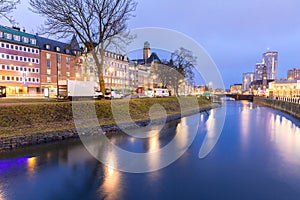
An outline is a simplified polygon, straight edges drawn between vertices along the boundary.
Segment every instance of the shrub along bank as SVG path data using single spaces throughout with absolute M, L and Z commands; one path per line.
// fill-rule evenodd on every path
M 107 125 L 115 123 L 111 107 L 114 105 L 116 111 L 120 113 L 128 111 L 126 104 L 126 100 L 113 100 L 113 105 L 110 100 L 103 100 L 99 101 L 84 101 L 72 102 L 62 102 L 37 103 L 27 104 L 9 104 L 0 106 L 0 138 L 12 137 L 38 133 L 59 131 L 64 130 L 70 130 L 75 128 L 74 121 L 74 117 L 72 107 L 76 109 L 76 113 L 82 113 L 83 117 L 89 117 L 91 113 L 96 111 L 96 114 L 99 121 L 99 125 Z M 129 102 L 129 112 L 132 119 L 136 121 L 141 120 L 149 120 L 149 110 L 155 103 L 163 106 L 167 114 L 170 115 L 181 113 L 181 108 L 185 111 L 198 109 L 193 104 L 190 97 L 184 97 L 179 102 L 177 98 L 173 97 L 167 98 L 157 98 L 131 99 Z M 198 103 L 200 108 L 208 107 L 212 104 L 206 99 L 198 98 Z M 125 122 L 129 120 L 125 118 L 121 120 Z

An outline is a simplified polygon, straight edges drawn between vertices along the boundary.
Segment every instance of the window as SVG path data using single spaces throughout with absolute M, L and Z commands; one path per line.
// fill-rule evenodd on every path
M 37 49 L 36 48 L 35 53 L 39 53 L 39 50 Z
M 28 68 L 28 72 L 31 72 L 31 68 Z
M 27 62 L 27 58 L 25 56 L 24 58 L 24 62 Z
M 20 79 L 21 83 L 23 80 L 23 78 L 21 76 Z
M 66 64 L 70 64 L 70 57 L 66 57 Z
M 22 40 L 21 39 L 19 35 L 13 35 L 14 40 L 18 41 Z
M 46 64 L 47 68 L 50 68 L 51 66 L 51 54 L 47 53 L 46 56 Z
M 36 51 L 33 49 L 31 49 L 31 52 L 34 53 Z
M 28 82 L 31 82 L 31 78 L 28 78 Z
M 50 45 L 48 44 L 46 44 L 45 47 L 47 50 L 50 50 Z
M 31 62 L 31 58 L 28 58 L 28 62 Z
M 39 69 L 37 67 L 36 69 L 36 73 L 39 73 Z
M 32 78 L 32 82 L 35 82 L 35 78 Z
M 6 79 L 8 81 L 10 81 L 10 76 L 7 76 Z
M 21 47 L 19 47 L 19 50 L 22 51 L 24 49 Z
M 20 61 L 23 61 L 23 57 L 20 56 L 19 59 L 20 57 Z
M 19 81 L 19 77 L 16 77 L 16 81 Z
M 3 43 L 1 43 L 1 47 L 4 48 L 5 46 L 5 44 Z
M 6 44 L 6 48 L 9 48 L 9 44 Z
M 33 68 L 32 70 L 33 74 L 35 72 L 35 68 Z
M 47 77 L 47 82 L 50 83 L 51 81 L 51 77 Z
M 27 50 L 27 48 L 25 46 L 24 49 L 23 49 L 25 53 Z
M 15 46 L 15 50 L 18 50 L 18 46 Z
M 61 61 L 61 56 L 57 54 L 56 57 L 58 63 L 62 62 Z
M 14 70 L 14 66 L 11 66 L 11 70 Z
M 10 66 L 7 65 L 6 68 L 8 70 L 10 70 Z
M 12 54 L 11 59 L 12 60 L 14 60 L 14 56 Z
M 39 82 L 39 78 L 36 78 L 36 82 Z
M 14 77 L 12 75 L 11 80 L 14 81 Z
M 2 80 L 4 81 L 5 80 L 5 76 L 2 76 Z
M 2 65 L 2 68 L 0 69 L 5 70 L 5 65 Z
M 14 45 L 10 45 L 10 49 L 14 49 Z
M 16 71 L 19 71 L 19 67 L 16 67 Z
M 47 69 L 47 74 L 50 75 L 51 73 L 51 69 Z
M 22 39 L 23 42 L 25 43 L 29 43 L 29 39 L 28 38 L 23 36 Z
M 0 32 L 0 36 L 2 39 L 3 35 L 3 32 L 1 30 Z
M 11 40 L 12 38 L 12 34 L 8 33 L 5 33 L 4 31 L 4 38 Z
M 19 59 L 18 55 L 17 57 L 16 55 L 15 60 L 18 61 Z
M 23 71 L 23 67 L 20 67 L 20 71 Z
M 26 66 L 25 68 L 24 66 L 23 71 L 26 72 L 27 70 Z
M 3 55 L 2 53 L 1 56 L 4 60 L 5 56 L 4 53 Z
M 9 55 L 6 55 L 6 59 L 9 59 Z
M 36 40 L 31 38 L 30 41 L 30 43 L 35 45 L 36 44 Z
M 57 46 L 55 49 L 57 52 L 60 52 L 60 47 Z

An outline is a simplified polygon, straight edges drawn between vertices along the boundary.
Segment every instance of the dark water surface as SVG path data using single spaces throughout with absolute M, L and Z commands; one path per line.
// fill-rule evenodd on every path
M 42 145 L 0 154 L 0 199 L 118 199 L 273 199 L 300 199 L 300 122 L 281 112 L 247 102 L 232 102 L 227 104 L 227 116 L 222 134 L 217 144 L 211 153 L 203 159 L 198 159 L 199 150 L 206 134 L 208 123 L 213 126 L 215 121 L 211 119 L 214 115 L 218 115 L 218 109 L 211 111 L 209 117 L 206 113 L 201 114 L 201 123 L 194 141 L 188 150 L 176 161 L 169 166 L 155 172 L 140 174 L 124 173 L 102 164 L 91 156 L 85 149 L 80 140 L 76 140 L 60 143 Z M 176 134 L 176 127 L 196 119 L 191 116 L 180 121 L 169 123 L 170 131 L 148 139 L 134 139 L 125 135 L 114 136 L 110 139 L 119 146 L 125 149 L 138 152 L 145 152 L 155 150 L 167 144 Z M 155 158 L 149 158 L 149 164 L 160 162 Z

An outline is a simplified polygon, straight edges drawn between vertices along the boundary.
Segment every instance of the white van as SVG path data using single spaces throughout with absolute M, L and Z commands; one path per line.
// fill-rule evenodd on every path
M 169 92 L 168 89 L 158 88 L 154 88 L 153 92 L 153 96 L 156 97 L 168 97 L 169 96 Z

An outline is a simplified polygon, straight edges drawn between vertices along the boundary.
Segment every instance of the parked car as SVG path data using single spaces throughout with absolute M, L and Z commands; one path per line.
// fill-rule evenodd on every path
M 105 95 L 103 96 L 107 99 L 121 99 L 125 96 L 120 92 L 116 91 L 106 91 Z
M 94 95 L 94 99 L 99 99 L 99 100 L 103 98 L 104 97 L 102 92 L 99 90 L 95 90 Z

